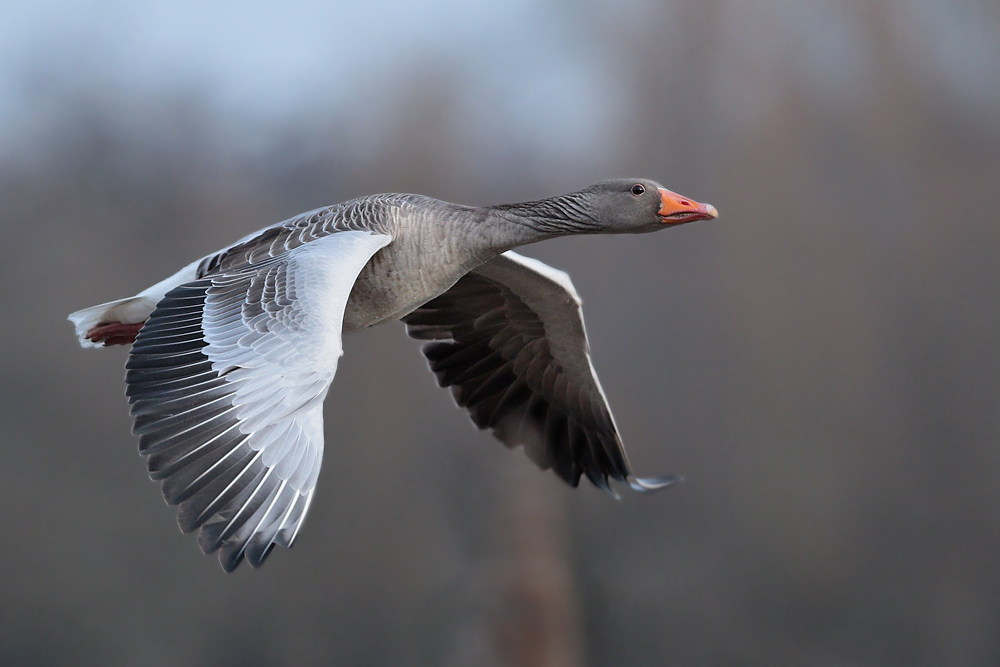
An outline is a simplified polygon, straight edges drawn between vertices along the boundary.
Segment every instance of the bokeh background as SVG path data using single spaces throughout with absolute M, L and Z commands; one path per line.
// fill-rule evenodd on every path
M 0 665 L 532 665 L 641 667 L 664 665 L 998 665 L 1000 655 L 1000 6 L 994 0 L 741 0 L 439 2 L 127 2 L 0 1 L 0 333 L 0 533 Z M 400 325 L 351 336 L 326 408 L 327 455 L 316 501 L 295 549 L 275 551 L 263 569 L 226 575 L 177 526 L 137 452 L 123 391 L 124 349 L 80 350 L 64 317 L 72 310 L 134 293 L 245 233 L 315 207 L 374 192 L 410 191 L 472 205 L 520 201 L 571 191 L 606 177 L 646 176 L 720 209 L 722 218 L 651 236 L 560 239 L 525 251 L 569 272 L 583 297 L 594 358 L 638 474 L 683 473 L 686 483 L 651 497 L 625 493 L 620 503 L 591 487 L 572 490 L 476 430 L 435 381 Z

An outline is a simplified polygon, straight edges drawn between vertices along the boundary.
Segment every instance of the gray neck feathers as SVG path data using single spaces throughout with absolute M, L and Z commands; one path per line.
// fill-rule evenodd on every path
M 600 232 L 603 226 L 593 215 L 589 200 L 589 195 L 585 192 L 577 192 L 537 201 L 494 206 L 487 209 L 502 218 L 526 228 L 541 236 L 533 240 L 571 234 Z
M 554 237 L 571 234 L 600 232 L 603 228 L 590 212 L 587 192 L 578 192 L 538 201 L 479 208 L 457 205 L 426 197 L 410 195 L 394 196 L 384 202 L 389 205 L 388 217 L 395 232 L 397 246 L 413 245 L 412 253 L 421 254 L 429 246 L 433 246 L 443 261 L 470 269 L 509 249 Z

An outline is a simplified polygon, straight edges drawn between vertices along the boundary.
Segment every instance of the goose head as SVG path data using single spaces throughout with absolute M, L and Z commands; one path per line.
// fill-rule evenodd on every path
M 709 220 L 718 217 L 718 211 L 710 204 L 700 203 L 671 191 L 654 181 L 646 179 L 618 179 L 601 182 L 581 191 L 582 199 L 591 210 L 589 216 L 600 223 L 601 231 L 607 233 L 645 233 L 701 220 Z
M 525 241 L 522 237 L 517 245 L 557 236 L 580 234 L 599 234 L 646 233 L 691 222 L 717 218 L 718 213 L 714 206 L 697 202 L 668 190 L 658 183 L 647 179 L 615 179 L 601 182 L 576 192 L 536 201 L 487 207 L 502 219 L 533 230 L 536 235 Z

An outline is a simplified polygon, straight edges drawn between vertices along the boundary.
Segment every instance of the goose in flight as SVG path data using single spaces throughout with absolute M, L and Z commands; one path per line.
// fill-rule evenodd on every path
M 342 354 L 342 335 L 400 319 L 411 337 L 429 341 L 421 348 L 438 380 L 481 430 L 489 428 L 510 449 L 520 444 L 533 462 L 576 487 L 581 477 L 610 492 L 609 479 L 624 481 L 640 492 L 668 486 L 678 478 L 640 479 L 632 475 L 609 405 L 591 363 L 579 298 L 567 274 L 510 249 L 549 238 L 575 234 L 644 233 L 718 216 L 716 209 L 673 193 L 649 179 L 608 180 L 576 192 L 539 201 L 484 207 L 463 206 L 413 194 L 376 194 L 305 213 L 252 234 L 189 265 L 135 296 L 81 310 L 68 316 L 83 347 L 132 344 L 125 382 L 140 448 L 169 505 L 178 505 L 178 521 L 184 533 L 200 529 L 199 545 L 206 554 L 217 551 L 224 570 L 232 571 L 244 558 L 258 568 L 275 545 L 292 546 L 312 500 L 323 454 L 322 406 Z

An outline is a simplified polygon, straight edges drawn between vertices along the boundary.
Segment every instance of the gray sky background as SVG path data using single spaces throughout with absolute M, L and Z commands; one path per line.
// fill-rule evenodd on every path
M 430 3 L 390 0 L 330 3 L 296 0 L 281 3 L 176 1 L 170 3 L 44 0 L 35 2 L 0 2 L 0 139 L 7 141 L 31 128 L 47 79 L 80 86 L 102 83 L 128 88 L 138 97 L 171 88 L 198 88 L 219 111 L 247 121 L 281 119 L 328 108 L 331 115 L 361 117 L 400 84 L 415 59 L 441 60 L 464 85 L 463 113 L 481 132 L 514 125 L 527 139 L 562 150 L 613 125 L 622 110 L 612 94 L 617 75 L 645 63 L 600 52 L 588 37 L 591 30 L 640 31 L 653 17 L 652 2 L 572 3 L 530 1 L 466 3 L 452 0 Z M 686 46 L 712 50 L 720 66 L 713 70 L 714 113 L 750 122 L 768 113 L 775 68 L 789 69 L 809 89 L 836 105 L 850 104 L 871 91 L 869 40 L 863 40 L 852 12 L 835 0 L 800 3 L 765 0 L 752 3 L 719 3 L 719 33 L 712 44 Z M 994 36 L 997 9 L 988 1 L 886 0 L 894 15 L 895 38 L 953 100 L 973 114 L 1000 113 L 1000 41 Z M 674 11 L 675 19 L 662 25 L 663 40 L 681 40 L 686 27 L 683 11 Z
M 468 87 L 469 99 L 463 101 L 481 125 L 502 122 L 520 125 L 539 140 L 564 143 L 593 130 L 608 106 L 598 94 L 594 79 L 602 74 L 589 59 L 587 46 L 574 38 L 572 16 L 543 3 L 519 1 L 496 3 L 416 3 L 394 0 L 360 3 L 322 3 L 294 0 L 280 4 L 260 2 L 177 2 L 171 3 L 71 2 L 2 3 L 0 29 L 0 111 L 3 127 L 12 128 L 27 121 L 38 93 L 31 85 L 39 78 L 52 77 L 84 85 L 95 80 L 151 93 L 170 88 L 199 87 L 219 110 L 243 118 L 266 120 L 329 108 L 331 115 L 361 116 L 397 85 L 416 59 L 443 60 Z M 554 108 L 543 101 L 555 95 L 565 102 Z

